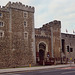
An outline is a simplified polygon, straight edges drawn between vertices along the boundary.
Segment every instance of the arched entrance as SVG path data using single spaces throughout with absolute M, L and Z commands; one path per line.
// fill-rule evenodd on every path
M 39 51 L 39 58 L 40 60 L 44 60 L 44 56 L 45 52 L 41 49 Z
M 45 55 L 46 45 L 44 43 L 40 43 L 39 46 L 39 64 L 43 64 Z

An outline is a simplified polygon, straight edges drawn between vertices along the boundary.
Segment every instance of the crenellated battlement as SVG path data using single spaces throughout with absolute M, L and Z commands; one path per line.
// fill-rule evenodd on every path
M 9 12 L 9 10 L 4 6 L 0 6 L 0 11 L 4 11 Z
M 9 1 L 5 7 L 6 8 L 13 8 L 22 10 L 34 12 L 34 7 L 33 7 L 26 5 L 25 5 L 20 2 L 11 2 L 13 3 L 10 2 Z
M 50 27 L 57 26 L 61 27 L 61 21 L 53 20 L 55 21 L 52 21 L 43 25 L 43 27 L 49 27 L 52 26 Z
M 61 21 L 54 20 L 53 23 L 53 24 L 57 25 L 55 24 L 60 25 L 61 25 Z
M 37 29 L 36 28 L 37 32 L 43 31 L 41 30 L 50 31 L 50 27 L 57 28 L 61 28 L 61 21 L 53 20 L 55 21 L 52 21 L 43 25 L 43 26 Z

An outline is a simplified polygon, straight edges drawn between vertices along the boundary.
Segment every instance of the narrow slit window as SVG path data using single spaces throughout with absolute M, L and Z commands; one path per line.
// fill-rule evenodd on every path
M 28 22 L 24 21 L 24 26 L 27 27 L 27 23 Z
M 0 17 L 2 17 L 2 13 L 0 13 Z
M 3 37 L 4 36 L 4 32 L 2 31 L 0 31 L 0 37 Z
M 28 37 L 28 33 L 26 31 L 24 34 L 24 38 L 27 39 Z
M 24 18 L 27 18 L 28 17 L 28 13 L 26 12 L 24 12 Z
M 27 38 L 27 33 L 25 33 L 25 37 Z
M 3 27 L 4 26 L 2 21 L 1 23 L 0 21 L 0 27 Z

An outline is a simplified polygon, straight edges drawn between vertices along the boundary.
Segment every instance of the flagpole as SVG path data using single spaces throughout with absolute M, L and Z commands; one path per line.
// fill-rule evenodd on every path
M 68 33 L 68 30 L 66 28 L 66 33 Z

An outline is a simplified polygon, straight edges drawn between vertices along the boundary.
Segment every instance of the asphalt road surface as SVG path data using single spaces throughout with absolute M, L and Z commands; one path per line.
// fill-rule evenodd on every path
M 68 67 L 66 68 L 60 68 L 52 69 L 40 70 L 27 72 L 21 72 L 9 73 L 0 74 L 1 75 L 75 75 L 75 67 Z

